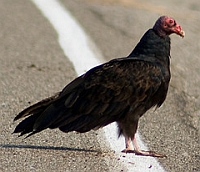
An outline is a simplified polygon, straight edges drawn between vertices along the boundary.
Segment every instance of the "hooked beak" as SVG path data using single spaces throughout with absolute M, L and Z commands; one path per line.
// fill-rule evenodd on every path
M 185 33 L 182 29 L 179 33 L 179 34 L 183 39 L 185 37 Z
M 172 30 L 174 30 L 174 34 L 175 33 L 183 38 L 185 37 L 185 33 L 182 29 L 180 25 L 176 24 L 175 28 Z

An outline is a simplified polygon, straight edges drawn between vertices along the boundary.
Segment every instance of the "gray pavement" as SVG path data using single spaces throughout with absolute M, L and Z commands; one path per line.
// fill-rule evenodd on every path
M 64 55 L 57 42 L 57 35 L 48 22 L 30 1 L 24 0 L 15 1 L 9 0 L 2 0 L 0 4 L 0 69 L 0 108 L 0 171 L 121 171 L 126 171 L 125 167 L 121 167 L 113 152 L 106 145 L 101 130 L 96 132 L 92 131 L 85 134 L 80 134 L 72 133 L 66 134 L 56 130 L 47 130 L 39 134 L 24 140 L 11 134 L 16 124 L 13 121 L 14 116 L 25 107 L 60 90 L 70 81 L 75 77 L 75 72 L 71 64 Z M 106 60 L 118 57 L 122 57 L 128 55 L 145 31 L 154 24 L 155 20 L 162 14 L 173 16 L 186 32 L 186 37 L 182 39 L 175 35 L 172 38 L 171 66 L 172 78 L 168 96 L 166 101 L 162 107 L 156 111 L 149 112 L 140 120 L 139 129 L 145 141 L 150 148 L 159 152 L 167 154 L 168 158 L 164 159 L 158 159 L 167 171 L 173 172 L 192 171 L 200 171 L 200 97 L 200 60 L 199 56 L 200 52 L 200 21 L 199 17 L 200 13 L 200 2 L 197 0 L 186 1 L 182 0 L 164 2 L 157 0 L 148 1 L 144 0 L 137 1 L 127 0 L 60 0 L 72 13 L 81 24 L 84 29 L 100 49 Z M 102 137 L 102 141 L 98 139 Z

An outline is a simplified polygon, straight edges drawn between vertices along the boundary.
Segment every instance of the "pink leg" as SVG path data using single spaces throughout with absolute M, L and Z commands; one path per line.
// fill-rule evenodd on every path
M 148 151 L 140 150 L 140 149 L 135 137 L 132 139 L 132 144 L 133 142 L 134 150 L 132 147 L 131 143 L 131 139 L 127 137 L 125 137 L 126 150 L 125 148 L 122 152 L 129 153 L 135 153 L 136 155 L 149 156 L 155 157 L 159 157 L 163 158 L 161 157 L 166 157 L 165 155 L 159 154 L 153 151 Z
M 122 152 L 127 153 L 134 153 L 134 150 L 132 144 L 131 138 L 127 137 L 125 137 L 125 143 L 126 147 L 123 151 L 122 149 Z

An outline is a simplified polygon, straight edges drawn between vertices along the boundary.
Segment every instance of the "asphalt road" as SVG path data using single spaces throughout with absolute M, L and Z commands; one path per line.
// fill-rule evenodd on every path
M 92 131 L 85 134 L 80 134 L 72 133 L 66 134 L 56 130 L 47 130 L 39 134 L 25 140 L 16 137 L 16 135 L 10 135 L 16 125 L 13 121 L 14 116 L 25 107 L 60 90 L 70 81 L 76 76 L 73 67 L 64 55 L 58 43 L 56 33 L 48 21 L 44 18 L 40 12 L 30 1 L 24 0 L 15 1 L 9 0 L 3 0 L 0 4 L 0 78 L 0 123 L 0 171 L 126 171 L 125 167 L 121 166 L 113 151 L 107 146 L 101 130 L 97 131 Z M 199 17 L 200 13 L 200 2 L 197 0 L 186 1 L 182 0 L 164 2 L 157 0 L 146 1 L 119 0 L 61 0 L 64 6 L 69 9 L 100 50 L 106 60 L 118 57 L 122 57 L 128 55 L 145 31 L 154 24 L 155 20 L 161 15 L 165 14 L 174 17 L 186 32 L 186 37 L 182 39 L 176 35 L 172 35 L 171 66 L 172 78 L 167 99 L 162 107 L 155 111 L 150 111 L 140 120 L 139 129 L 146 144 L 153 150 L 167 154 L 168 158 L 158 159 L 167 171 L 173 172 L 192 171 L 200 171 L 200 95 L 200 58 L 198 57 L 200 53 L 200 21 Z M 102 137 L 102 141 L 98 139 Z

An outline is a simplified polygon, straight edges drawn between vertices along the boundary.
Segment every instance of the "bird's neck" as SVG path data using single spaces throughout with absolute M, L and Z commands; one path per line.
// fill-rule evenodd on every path
M 143 36 L 140 41 L 133 50 L 128 57 L 137 57 L 142 58 L 145 56 L 151 57 L 155 57 L 158 61 L 169 63 L 170 51 L 170 37 L 168 36 L 160 37 L 162 36 L 157 35 L 153 29 L 149 29 Z

